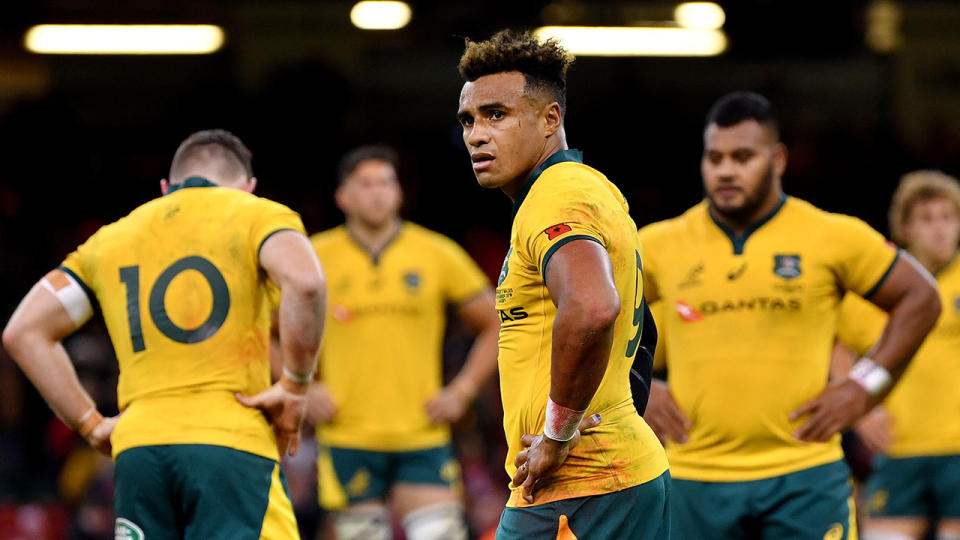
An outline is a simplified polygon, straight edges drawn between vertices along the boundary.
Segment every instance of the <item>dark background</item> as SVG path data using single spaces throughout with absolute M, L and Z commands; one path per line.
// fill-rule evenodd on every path
M 455 69 L 466 36 L 481 40 L 503 27 L 533 28 L 565 16 L 568 23 L 622 25 L 671 13 L 670 2 L 569 2 L 480 1 L 412 1 L 412 23 L 398 31 L 363 31 L 348 20 L 353 2 L 78 1 L 62 0 L 5 5 L 0 21 L 0 322 L 4 322 L 31 285 L 93 231 L 157 195 L 174 149 L 192 131 L 219 126 L 235 132 L 252 148 L 260 193 L 299 210 L 311 232 L 338 224 L 342 218 L 331 200 L 339 156 L 358 143 L 386 142 L 399 149 L 406 193 L 405 216 L 460 241 L 492 276 L 498 273 L 510 229 L 510 201 L 500 193 L 482 190 L 474 180 L 454 115 L 461 81 Z M 703 118 L 712 101 L 730 90 L 747 89 L 764 93 L 778 109 L 790 159 L 784 184 L 787 191 L 827 209 L 860 216 L 885 233 L 888 201 L 901 173 L 931 167 L 956 175 L 960 165 L 960 2 L 743 0 L 723 2 L 730 45 L 724 55 L 708 58 L 579 58 L 569 73 L 567 133 L 570 146 L 583 150 L 586 162 L 603 172 L 625 192 L 638 226 L 674 215 L 700 200 L 699 161 Z M 0 538 L 14 538 L 20 522 L 65 524 L 48 536 L 97 537 L 82 524 L 109 520 L 109 475 L 95 467 L 72 497 L 64 471 L 79 451 L 75 438 L 58 423 L 9 359 L 0 352 Z M 23 32 L 36 23 L 122 23 L 209 23 L 223 26 L 228 42 L 218 53 L 199 56 L 45 56 L 24 51 Z M 489 493 L 501 494 L 505 482 L 494 384 L 478 412 L 460 427 L 461 452 L 476 452 L 488 466 Z M 96 324 L 67 343 L 84 378 L 106 410 L 114 400 L 115 366 L 101 326 Z M 890 24 L 897 46 L 882 52 L 870 46 L 871 22 L 884 9 L 897 15 Z M 450 346 L 450 363 L 456 365 L 464 346 Z M 479 534 L 488 524 L 480 517 L 473 525 Z M 454 345 L 467 339 L 453 326 Z M 24 515 L 24 507 L 53 513 Z

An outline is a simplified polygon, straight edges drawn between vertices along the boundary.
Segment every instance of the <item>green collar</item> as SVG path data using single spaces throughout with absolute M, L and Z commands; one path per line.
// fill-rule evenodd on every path
M 169 194 L 184 188 L 205 187 L 219 187 L 218 185 L 205 178 L 197 176 L 192 176 L 177 184 L 170 185 L 167 192 L 168 196 Z
M 742 234 L 738 235 L 730 227 L 716 219 L 710 210 L 708 204 L 708 214 L 717 227 L 728 236 L 732 244 L 735 255 L 742 255 L 745 244 L 749 237 L 761 227 L 772 219 L 782 208 L 787 200 L 787 196 L 781 192 L 780 198 L 774 209 L 769 213 L 748 227 Z
M 535 182 L 548 167 L 563 162 L 570 162 L 583 163 L 582 152 L 575 149 L 568 149 L 559 151 L 553 154 L 530 175 L 519 191 L 514 201 L 512 217 L 515 218 L 525 198 Z
M 387 241 L 381 249 L 375 252 L 370 250 L 357 238 L 346 224 L 343 225 L 347 235 L 356 246 L 359 249 L 367 254 L 371 259 L 373 265 L 378 266 L 382 258 L 382 256 L 396 241 L 405 227 L 406 222 L 401 220 L 397 228 L 391 237 Z

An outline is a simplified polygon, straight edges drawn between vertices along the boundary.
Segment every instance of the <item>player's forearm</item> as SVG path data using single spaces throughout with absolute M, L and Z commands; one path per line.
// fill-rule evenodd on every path
M 279 336 L 284 368 L 298 375 L 312 374 L 315 366 L 324 324 L 326 302 L 325 287 L 321 277 L 303 284 L 283 286 L 279 312 Z
M 10 354 L 53 411 L 71 428 L 78 429 L 83 419 L 95 406 L 93 400 L 81 385 L 68 355 L 60 342 L 50 340 L 30 332 L 9 331 L 4 333 L 4 344 Z
M 936 323 L 941 311 L 941 303 L 935 287 L 930 286 L 916 286 L 907 291 L 890 311 L 887 325 L 879 342 L 872 355 L 874 361 L 888 370 L 895 379 L 906 369 L 909 361 L 919 348 Z
M 616 318 L 619 312 L 619 302 L 607 301 L 597 301 L 578 302 L 572 300 L 559 306 L 553 328 L 550 396 L 553 402 L 573 410 L 586 410 L 604 375 L 610 355 Z
M 477 336 L 469 352 L 464 366 L 449 385 L 461 391 L 467 399 L 473 399 L 479 388 L 486 383 L 496 370 L 497 365 L 499 328 L 496 324 L 482 330 Z

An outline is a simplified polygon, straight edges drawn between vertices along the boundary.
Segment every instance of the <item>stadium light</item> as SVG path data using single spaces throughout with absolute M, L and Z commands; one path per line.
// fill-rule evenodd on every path
M 353 24 L 360 29 L 371 30 L 389 30 L 402 28 L 407 25 L 411 18 L 412 11 L 409 5 L 402 1 L 364 0 L 355 4 L 351 10 L 350 17 Z
M 725 13 L 722 7 L 715 3 L 711 2 L 685 2 L 677 6 L 674 11 L 674 17 L 678 25 L 685 28 L 707 29 L 714 30 L 721 29 L 725 21 Z
M 156 54 L 160 55 L 175 54 L 210 54 L 220 49 L 224 41 L 223 29 L 213 25 L 147 25 L 141 24 L 125 25 L 45 24 L 31 27 L 24 36 L 24 46 L 31 52 L 45 54 L 124 54 L 141 55 Z
M 535 35 L 540 39 L 557 38 L 570 53 L 582 56 L 711 56 L 718 55 L 725 51 L 727 46 L 726 34 L 719 30 L 666 27 L 588 27 L 566 26 L 545 26 L 535 30 Z

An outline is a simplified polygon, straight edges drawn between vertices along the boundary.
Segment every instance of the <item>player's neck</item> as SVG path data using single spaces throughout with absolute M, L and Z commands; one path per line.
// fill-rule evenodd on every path
M 935 255 L 914 251 L 910 251 L 911 255 L 929 272 L 934 275 L 935 275 L 951 263 L 957 257 L 957 253 L 955 250 L 952 255 L 945 260 Z
M 355 241 L 371 253 L 378 253 L 382 251 L 396 235 L 399 229 L 402 225 L 402 220 L 398 217 L 378 225 L 369 223 L 357 218 L 348 218 L 346 222 L 346 228 Z
M 532 174 L 546 162 L 551 156 L 560 151 L 569 149 L 562 130 L 548 139 L 538 158 L 522 175 L 502 186 L 501 189 L 511 200 L 515 201 L 517 197 Z
M 742 214 L 726 214 L 719 211 L 711 204 L 709 210 L 714 219 L 730 228 L 734 232 L 739 235 L 742 234 L 762 220 L 766 219 L 777 208 L 781 201 L 785 196 L 781 189 L 776 188 L 771 190 L 763 202 L 750 212 Z

